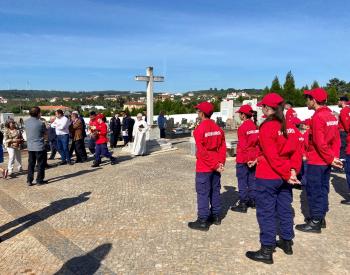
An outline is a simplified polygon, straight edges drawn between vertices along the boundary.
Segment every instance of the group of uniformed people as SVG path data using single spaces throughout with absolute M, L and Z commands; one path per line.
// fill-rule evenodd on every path
M 253 260 L 269 264 L 273 264 L 273 253 L 277 247 L 283 250 L 285 254 L 289 255 L 293 254 L 294 223 L 292 205 L 292 188 L 301 185 L 305 188 L 310 213 L 304 224 L 295 225 L 296 229 L 303 232 L 321 233 L 322 228 L 326 228 L 325 216 L 328 211 L 328 199 L 330 176 L 332 166 L 337 169 L 342 169 L 344 164 L 350 189 L 350 122 L 350 109 L 347 105 L 347 97 L 340 98 L 339 105 L 342 109 L 338 119 L 326 105 L 328 96 L 326 91 L 320 88 L 304 91 L 307 108 L 314 111 L 313 117 L 304 121 L 300 121 L 290 103 L 286 104 L 281 96 L 272 92 L 263 97 L 262 101 L 256 105 L 262 108 L 264 120 L 259 127 L 252 121 L 253 111 L 250 105 L 242 105 L 237 112 L 242 122 L 238 130 L 238 139 L 236 161 L 236 175 L 238 180 L 239 202 L 231 208 L 232 211 L 246 213 L 249 207 L 255 208 L 260 231 L 260 238 L 261 248 L 257 251 L 246 251 L 246 256 Z M 210 118 L 214 110 L 212 103 L 204 102 L 196 106 L 200 123 L 193 133 L 197 147 L 196 158 L 196 185 L 198 212 L 198 219 L 188 224 L 189 228 L 205 231 L 209 230 L 211 224 L 221 224 L 220 177 L 224 169 L 226 157 L 226 145 L 224 133 Z M 348 141 L 344 158 L 340 158 L 341 134 Z M 341 203 L 350 205 L 350 200 L 345 200 Z M 275 240 L 278 234 L 280 239 Z

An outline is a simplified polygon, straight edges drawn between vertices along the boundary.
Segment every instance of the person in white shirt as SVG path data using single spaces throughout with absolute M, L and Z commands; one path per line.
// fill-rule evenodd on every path
M 69 119 L 65 117 L 63 111 L 59 109 L 59 110 L 56 111 L 56 117 L 55 121 L 51 124 L 51 127 L 55 129 L 57 137 L 57 148 L 61 156 L 61 160 L 60 165 L 64 165 L 68 164 L 72 165 L 73 163 L 71 160 L 69 152 L 69 127 L 71 123 Z

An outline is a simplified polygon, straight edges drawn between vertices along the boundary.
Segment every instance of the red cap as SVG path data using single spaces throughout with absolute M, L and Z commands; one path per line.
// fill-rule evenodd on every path
M 248 115 L 252 115 L 252 112 L 253 110 L 251 106 L 247 104 L 248 105 L 243 105 L 235 112 L 238 113 L 243 113 Z
M 102 119 L 106 117 L 103 115 L 103 114 L 99 113 L 96 117 L 96 119 Z
M 262 101 L 261 101 L 256 105 L 259 106 L 266 105 L 273 108 L 277 107 L 280 103 L 284 101 L 284 100 L 281 96 L 276 93 L 270 93 L 263 97 Z
M 317 88 L 310 90 L 306 90 L 304 91 L 304 95 L 308 95 L 314 98 L 316 101 L 321 102 L 325 102 L 327 100 L 328 96 L 327 92 L 322 88 Z
M 214 107 L 213 104 L 212 104 L 208 102 L 204 102 L 200 103 L 194 107 L 194 108 L 199 110 L 206 114 L 206 115 L 210 116 L 212 115 L 214 111 Z
M 310 124 L 311 119 L 306 119 L 302 121 L 301 124 L 307 125 L 311 125 Z

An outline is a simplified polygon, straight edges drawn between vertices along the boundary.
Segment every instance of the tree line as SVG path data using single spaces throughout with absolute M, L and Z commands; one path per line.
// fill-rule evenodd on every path
M 271 87 L 265 87 L 262 96 L 270 92 L 274 92 L 280 94 L 284 98 L 286 102 L 291 102 L 294 106 L 301 107 L 305 106 L 305 102 L 304 91 L 320 87 L 319 83 L 315 80 L 310 87 L 306 85 L 300 88 L 295 88 L 295 82 L 294 77 L 291 71 L 289 71 L 286 76 L 285 81 L 282 86 L 277 76 L 272 81 Z M 325 88 L 328 93 L 328 104 L 333 105 L 337 103 L 340 96 L 345 95 L 350 96 L 350 83 L 343 80 L 339 80 L 338 78 L 334 78 L 329 80 L 327 84 L 322 88 Z

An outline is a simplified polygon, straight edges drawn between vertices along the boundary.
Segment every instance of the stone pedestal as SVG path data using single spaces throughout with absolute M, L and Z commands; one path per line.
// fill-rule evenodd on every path
M 152 127 L 151 125 L 149 130 L 146 134 L 146 142 L 147 154 L 148 154 L 159 151 L 165 151 L 173 148 L 172 145 L 173 144 L 166 139 L 160 139 L 160 131 L 158 127 L 159 126 L 154 125 Z M 129 143 L 128 146 L 123 148 L 123 151 L 131 153 L 132 147 L 133 147 L 133 143 Z
M 147 142 L 149 140 L 153 140 L 160 139 L 160 130 L 158 126 L 157 125 L 154 125 L 150 126 L 149 132 L 148 130 L 146 134 L 146 138 Z

